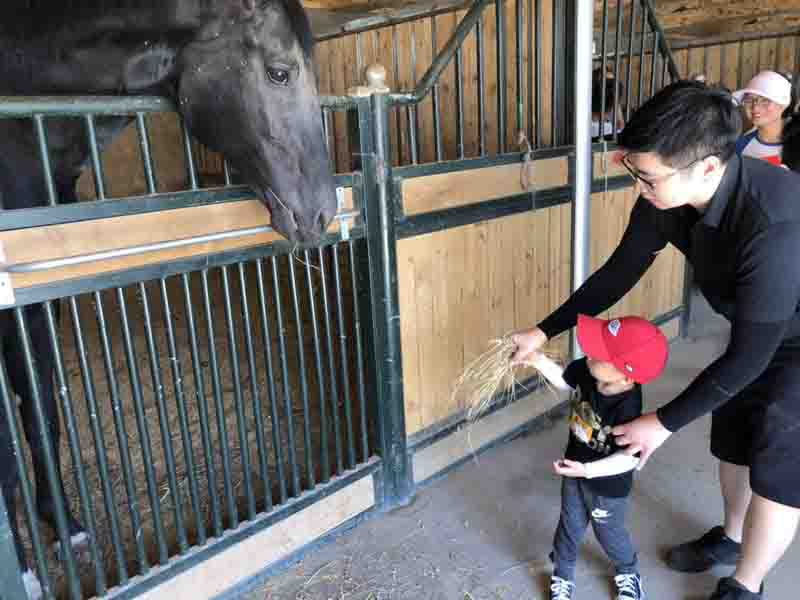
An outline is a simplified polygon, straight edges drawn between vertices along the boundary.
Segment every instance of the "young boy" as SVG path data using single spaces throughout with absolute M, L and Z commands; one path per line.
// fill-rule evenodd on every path
M 630 421 L 642 414 L 641 384 L 648 383 L 660 375 L 668 360 L 668 342 L 659 329 L 647 320 L 631 316 L 608 321 L 579 314 L 577 326 L 578 342 L 587 357 L 572 362 L 563 371 L 557 364 L 539 353 L 532 363 L 557 389 L 571 392 L 570 436 L 564 459 L 554 462 L 554 472 L 563 476 L 560 520 L 555 534 L 554 548 L 550 556 L 555 568 L 551 579 L 550 600 L 573 600 L 574 574 L 579 545 L 590 521 L 598 540 L 616 568 L 617 600 L 641 600 L 644 596 L 636 552 L 625 526 L 634 469 L 640 459 L 625 454 L 616 446 L 610 430 L 616 425 Z

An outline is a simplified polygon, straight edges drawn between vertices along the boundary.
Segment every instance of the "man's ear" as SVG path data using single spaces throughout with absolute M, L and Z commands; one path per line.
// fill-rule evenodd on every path
M 709 156 L 704 162 L 703 176 L 707 176 L 719 171 L 722 167 L 722 163 L 717 156 Z
M 144 46 L 130 57 L 125 65 L 123 77 L 123 83 L 126 90 L 135 91 L 147 89 L 165 81 L 171 77 L 175 71 L 177 59 L 177 52 L 174 48 L 161 44 Z

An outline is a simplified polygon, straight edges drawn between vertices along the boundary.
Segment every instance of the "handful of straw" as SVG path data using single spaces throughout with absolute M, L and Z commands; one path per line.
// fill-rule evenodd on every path
M 538 377 L 540 382 L 549 383 L 534 367 L 527 365 L 511 365 L 511 358 L 517 346 L 512 340 L 510 334 L 498 339 L 490 340 L 490 348 L 467 365 L 455 382 L 451 398 L 455 400 L 457 396 L 462 394 L 466 395 L 467 421 L 471 424 L 487 411 L 500 393 L 509 393 L 513 402 L 519 385 L 527 390 L 517 378 L 515 374 L 518 370 L 534 368 L 534 377 Z M 552 358 L 557 358 L 554 353 L 542 351 L 542 353 Z

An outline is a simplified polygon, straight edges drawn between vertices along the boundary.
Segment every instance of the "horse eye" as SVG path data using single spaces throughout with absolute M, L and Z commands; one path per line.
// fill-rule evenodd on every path
M 288 85 L 290 76 L 288 70 L 275 68 L 268 68 L 267 73 L 269 80 L 274 84 L 284 86 Z

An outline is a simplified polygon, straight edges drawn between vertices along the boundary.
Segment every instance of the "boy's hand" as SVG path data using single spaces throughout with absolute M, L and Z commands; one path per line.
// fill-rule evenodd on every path
M 567 477 L 582 478 L 586 478 L 586 469 L 583 463 L 566 459 L 562 459 L 553 463 L 555 473 Z
M 534 357 L 533 354 L 541 348 L 547 340 L 547 337 L 541 329 L 537 327 L 524 331 L 512 335 L 512 341 L 516 344 L 517 348 L 511 359 L 512 366 L 525 365 L 530 365 Z

